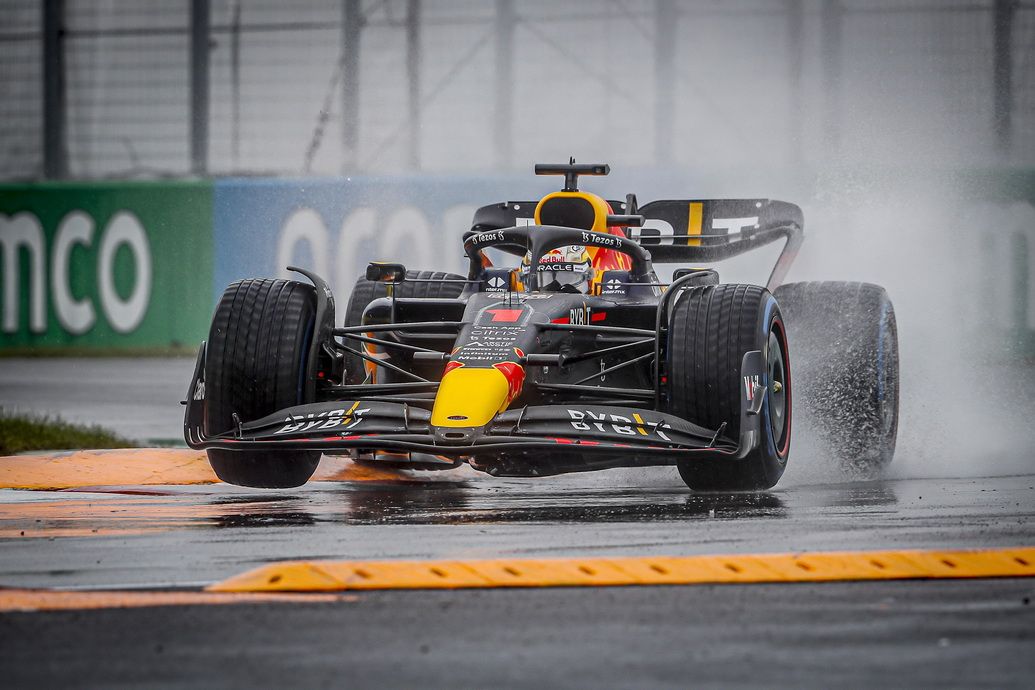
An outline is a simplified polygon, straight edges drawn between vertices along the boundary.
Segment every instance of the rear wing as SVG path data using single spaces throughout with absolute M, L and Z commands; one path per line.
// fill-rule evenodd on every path
M 782 282 L 803 240 L 803 213 L 797 205 L 783 201 L 764 199 L 719 199 L 715 200 L 662 200 L 650 202 L 636 209 L 627 209 L 625 202 L 608 201 L 613 209 L 643 216 L 643 227 L 627 227 L 624 232 L 650 252 L 652 261 L 656 263 L 710 263 L 730 258 L 782 239 L 786 242 L 769 278 L 768 287 L 773 290 Z M 489 205 L 478 209 L 474 216 L 472 230 L 477 232 L 532 224 L 536 201 L 518 201 Z

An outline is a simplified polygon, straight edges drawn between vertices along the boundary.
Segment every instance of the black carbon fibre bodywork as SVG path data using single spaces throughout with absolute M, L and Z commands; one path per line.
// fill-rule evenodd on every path
M 745 458 L 760 443 L 759 412 L 766 395 L 766 373 L 762 351 L 746 352 L 741 365 L 741 408 L 738 438 L 727 437 L 725 426 L 710 430 L 668 413 L 666 359 L 669 312 L 683 291 L 718 281 L 713 271 L 685 269 L 670 287 L 660 284 L 652 268 L 653 254 L 668 260 L 726 251 L 729 256 L 785 236 L 791 259 L 802 229 L 798 207 L 780 202 L 732 200 L 726 208 L 713 201 L 705 212 L 742 214 L 724 225 L 739 229 L 717 242 L 710 235 L 671 235 L 671 244 L 650 244 L 649 226 L 641 229 L 643 243 L 622 236 L 556 226 L 492 227 L 507 216 L 507 204 L 481 209 L 463 243 L 471 265 L 461 295 L 457 299 L 393 297 L 375 299 L 365 308 L 362 325 L 334 329 L 334 299 L 322 278 L 303 271 L 317 289 L 319 314 L 309 351 L 306 404 L 284 409 L 259 419 L 235 419 L 235 429 L 216 435 L 205 429 L 206 384 L 204 380 L 206 349 L 203 345 L 186 402 L 185 439 L 192 448 L 231 450 L 313 450 L 368 459 L 391 455 L 391 462 L 446 469 L 462 462 L 498 476 L 532 476 L 624 466 L 666 465 L 695 458 Z M 513 396 L 488 423 L 472 427 L 436 426 L 431 422 L 436 393 L 446 367 L 491 368 L 500 364 L 521 371 Z M 537 269 L 546 252 L 565 245 L 597 246 L 624 254 L 632 260 L 630 271 L 610 271 L 597 295 L 539 291 Z M 526 290 L 515 292 L 484 257 L 488 248 L 532 257 Z M 346 385 L 341 355 L 345 350 L 363 359 L 369 375 L 363 384 Z M 672 226 L 688 202 L 655 202 L 654 214 Z

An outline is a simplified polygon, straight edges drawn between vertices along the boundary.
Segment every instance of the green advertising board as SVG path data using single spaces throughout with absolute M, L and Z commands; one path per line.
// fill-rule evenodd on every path
M 208 181 L 170 182 L 48 183 L 0 185 L 0 349 L 8 351 L 43 351 L 61 349 L 105 350 L 192 348 L 205 338 L 211 310 L 212 258 L 212 187 Z

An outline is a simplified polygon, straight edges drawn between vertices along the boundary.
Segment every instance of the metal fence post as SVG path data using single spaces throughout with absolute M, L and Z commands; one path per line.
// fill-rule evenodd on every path
M 210 13 L 209 0 L 191 0 L 190 25 L 190 49 L 191 53 L 190 66 L 191 109 L 190 130 L 191 170 L 195 175 L 205 175 L 208 169 L 209 129 L 209 83 Z
M 406 18 L 406 42 L 407 46 L 406 65 L 408 88 L 408 110 L 410 135 L 409 140 L 409 163 L 412 169 L 419 170 L 421 165 L 420 149 L 421 145 L 420 64 L 421 43 L 420 0 L 408 0 Z
M 827 156 L 837 156 L 841 145 L 843 58 L 842 42 L 844 10 L 839 0 L 826 0 L 822 9 L 822 18 L 823 91 L 825 96 L 824 148 Z
M 241 76 L 240 65 L 241 19 L 242 8 L 240 0 L 233 0 L 231 6 L 230 47 L 231 128 L 231 154 L 232 170 L 237 171 L 239 166 L 240 154 L 240 124 L 241 120 L 240 97 Z
M 495 129 L 494 136 L 496 144 L 496 167 L 503 169 L 512 167 L 513 148 L 512 144 L 513 70 L 513 40 L 516 19 L 513 0 L 497 0 L 496 7 L 495 38 L 495 68 L 496 72 L 495 87 Z
M 43 47 L 43 172 L 45 177 L 59 179 L 68 175 L 68 162 L 66 134 L 66 120 L 67 114 L 64 48 L 64 0 L 45 0 L 42 9 Z
M 1009 153 L 1012 137 L 1013 82 L 1012 47 L 1012 33 L 1015 15 L 1018 4 L 1017 0 L 996 0 L 993 9 L 994 55 L 993 75 L 994 85 L 994 128 L 997 147 L 1000 153 L 1005 155 Z
M 788 79 L 789 83 L 788 96 L 788 149 L 789 161 L 795 168 L 799 168 L 803 158 L 803 135 L 802 124 L 803 98 L 802 77 L 804 57 L 804 0 L 786 0 L 788 43 Z
M 359 77 L 360 42 L 363 18 L 360 0 L 343 0 L 342 51 L 342 147 L 343 151 L 342 164 L 342 173 L 348 173 L 354 171 L 358 163 L 359 101 L 360 82 Z
M 675 76 L 675 41 L 678 13 L 674 0 L 655 0 L 654 81 L 655 160 L 663 164 L 672 162 L 673 129 L 675 107 L 674 91 L 677 84 Z

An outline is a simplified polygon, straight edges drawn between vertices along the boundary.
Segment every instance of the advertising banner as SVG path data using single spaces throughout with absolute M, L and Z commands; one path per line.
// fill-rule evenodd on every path
M 193 348 L 205 337 L 211 312 L 212 258 L 211 208 L 212 198 L 210 182 L 114 182 L 106 183 L 48 183 L 0 186 L 0 348 L 8 350 L 82 349 L 146 349 Z
M 512 177 L 401 176 L 386 178 L 229 178 L 210 181 L 0 184 L 0 350 L 12 352 L 72 349 L 124 351 L 192 348 L 205 338 L 214 305 L 228 283 L 244 278 L 295 276 L 285 268 L 293 264 L 316 271 L 330 283 L 343 309 L 354 283 L 370 260 L 397 261 L 412 269 L 465 271 L 461 240 L 478 206 L 506 200 L 534 199 L 558 187 L 558 179 L 516 175 Z M 918 233 L 925 218 L 940 229 L 930 247 L 945 245 L 973 248 L 967 266 L 981 277 L 982 290 L 954 289 L 953 297 L 1008 353 L 1035 356 L 1035 173 L 992 171 L 985 175 L 957 180 L 954 188 L 968 190 L 932 217 L 919 213 L 915 223 L 890 223 L 900 232 L 879 247 L 898 247 Z M 785 196 L 806 206 L 806 247 L 791 279 L 835 279 L 859 273 L 859 279 L 884 281 L 893 289 L 897 280 L 918 280 L 915 269 L 896 273 L 894 255 L 865 270 L 865 258 L 836 245 L 829 256 L 822 252 L 825 238 L 847 222 L 845 195 L 822 199 L 805 184 Z M 663 183 L 645 174 L 635 187 L 646 200 L 696 196 L 685 188 L 702 186 L 714 196 L 728 196 L 744 184 L 739 181 L 696 183 L 669 175 Z M 624 180 L 601 179 L 586 187 L 621 199 Z M 864 209 L 852 238 L 873 237 L 874 209 Z M 823 259 L 809 273 L 809 251 Z M 955 252 L 944 250 L 949 265 L 959 265 Z M 740 277 L 724 271 L 727 280 Z
M 477 206 L 518 198 L 536 198 L 556 186 L 556 181 L 532 178 L 399 176 L 390 178 L 263 179 L 232 178 L 215 181 L 213 214 L 215 247 L 214 293 L 216 298 L 230 282 L 246 277 L 292 277 L 285 267 L 295 265 L 316 271 L 327 280 L 340 301 L 346 301 L 355 281 L 369 261 L 382 260 L 404 263 L 410 269 L 464 271 L 461 236 L 468 229 Z

